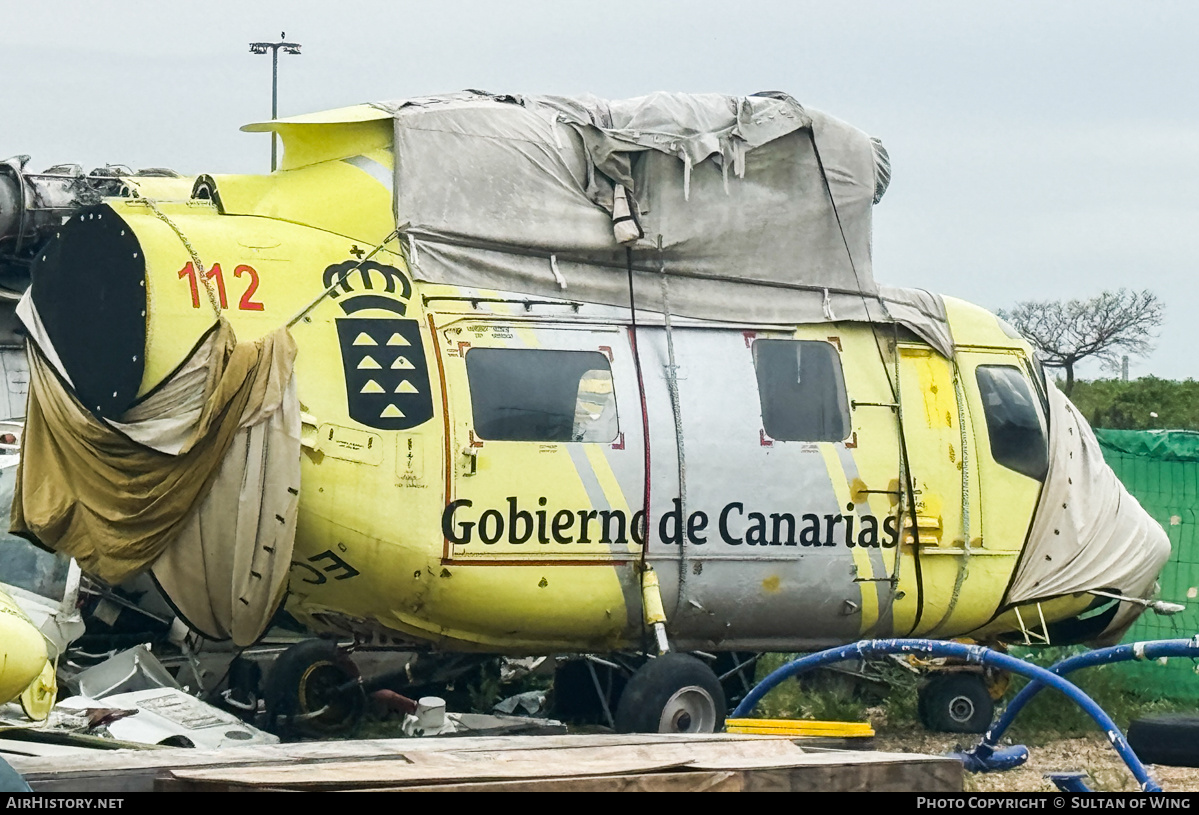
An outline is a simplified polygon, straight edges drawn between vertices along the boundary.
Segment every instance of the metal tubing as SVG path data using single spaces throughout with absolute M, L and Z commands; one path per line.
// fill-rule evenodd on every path
M 1110 742 L 1129 768 L 1143 792 L 1156 792 L 1162 789 L 1149 774 L 1111 718 L 1088 696 L 1064 678 L 1048 670 L 978 645 L 917 639 L 885 639 L 864 641 L 803 657 L 777 669 L 760 682 L 735 709 L 730 717 L 737 718 L 745 717 L 768 692 L 786 679 L 827 664 L 853 659 L 864 659 L 896 653 L 917 654 L 925 656 L 958 658 L 970 663 L 1001 668 L 1023 675 L 1061 691 L 1074 701 L 1101 726 Z
M 278 53 L 281 47 L 286 53 L 300 54 L 300 44 L 286 41 L 285 32 L 280 35 L 281 41 L 272 43 L 266 42 L 250 43 L 250 52 L 256 54 L 265 54 L 269 50 L 272 57 L 272 104 L 271 121 L 277 120 Z M 272 174 L 277 168 L 277 151 L 278 135 L 276 131 L 272 130 L 271 137 L 271 168 Z
M 601 686 L 593 661 L 589 660 L 584 660 L 588 669 L 595 690 L 600 701 L 603 713 L 608 726 L 615 730 L 616 728 L 613 714 L 612 714 L 608 700 L 609 693 Z M 602 663 L 608 665 L 612 665 L 612 663 Z
M 272 47 L 272 110 L 271 117 L 272 121 L 277 120 L 277 81 L 278 47 Z M 272 131 L 271 171 L 275 172 L 277 168 L 277 133 Z

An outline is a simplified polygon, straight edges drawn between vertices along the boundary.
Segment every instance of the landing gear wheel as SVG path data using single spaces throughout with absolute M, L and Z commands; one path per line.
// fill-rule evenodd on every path
M 668 653 L 649 661 L 633 674 L 620 697 L 615 716 L 616 730 L 625 733 L 711 733 L 723 728 L 726 711 L 724 692 L 713 670 L 696 658 L 683 653 Z
M 1160 765 L 1186 767 L 1199 767 L 1199 716 L 1184 714 L 1160 714 L 1136 719 L 1131 722 L 1127 732 L 1127 740 L 1132 749 L 1143 762 Z
M 982 675 L 971 673 L 950 673 L 933 676 L 918 692 L 918 714 L 923 725 L 929 730 L 935 732 L 968 733 L 984 733 L 991 723 L 994 713 L 994 704 Z
M 359 672 L 351 659 L 336 643 L 326 640 L 313 639 L 298 643 L 285 650 L 275 661 L 270 670 L 264 693 L 269 729 L 291 736 L 319 738 L 346 734 L 359 722 L 365 710 L 366 699 Z

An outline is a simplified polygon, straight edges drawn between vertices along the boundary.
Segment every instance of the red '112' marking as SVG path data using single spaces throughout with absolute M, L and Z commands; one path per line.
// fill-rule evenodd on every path
M 235 268 L 234 273 L 234 277 L 240 277 L 245 273 L 250 277 L 249 286 L 243 294 L 239 302 L 239 309 L 246 310 L 260 311 L 264 310 L 264 304 L 252 300 L 251 298 L 259 284 L 258 272 L 253 267 L 246 265 L 240 265 Z
M 252 299 L 259 284 L 258 272 L 251 266 L 243 264 L 234 268 L 234 278 L 248 277 L 248 286 L 240 298 L 238 305 L 239 310 L 264 311 L 264 304 Z M 228 301 L 223 273 L 219 263 L 214 263 L 211 269 L 206 272 L 204 277 L 209 280 L 215 279 L 219 304 L 221 309 L 228 309 Z M 199 287 L 195 270 L 192 262 L 188 262 L 177 274 L 180 279 L 187 278 L 190 288 L 192 308 L 200 308 Z

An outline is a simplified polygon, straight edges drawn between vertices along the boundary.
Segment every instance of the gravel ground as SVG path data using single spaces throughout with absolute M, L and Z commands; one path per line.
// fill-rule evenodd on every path
M 1048 772 L 1085 771 L 1090 776 L 1085 783 L 1094 790 L 1136 792 L 1138 787 L 1131 773 L 1115 751 L 1100 734 L 1088 737 L 1056 740 L 1037 746 L 1030 746 L 1030 758 L 1024 766 L 1003 773 L 965 774 L 966 791 L 991 792 L 1025 792 L 1054 791 L 1055 787 L 1043 775 Z M 963 747 L 968 749 L 978 742 L 978 738 L 959 735 L 927 733 L 917 728 L 914 732 L 894 733 L 880 732 L 875 739 L 875 750 L 937 755 L 947 753 Z M 1199 769 L 1149 765 L 1149 771 L 1166 792 L 1199 791 Z

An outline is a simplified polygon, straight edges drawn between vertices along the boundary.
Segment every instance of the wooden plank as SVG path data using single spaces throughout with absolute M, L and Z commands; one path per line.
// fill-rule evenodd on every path
M 961 792 L 963 788 L 963 772 L 960 762 L 934 759 L 926 761 L 914 761 L 900 767 L 892 766 L 881 769 L 868 764 L 767 769 L 753 769 L 737 771 L 682 771 L 635 775 L 445 784 L 371 789 L 376 792 L 435 792 L 442 791 L 515 792 L 622 792 L 626 791 L 663 792 L 764 792 L 852 792 L 856 791 L 950 793 Z
M 750 791 L 961 791 L 962 765 L 953 759 L 892 754 L 834 753 L 807 754 L 783 739 L 752 745 L 725 743 L 561 748 L 551 754 L 529 750 L 453 753 L 413 753 L 400 760 L 367 762 L 348 761 L 296 766 L 266 766 L 180 770 L 170 772 L 159 788 L 191 791 L 245 791 L 255 789 L 333 790 L 463 788 L 498 790 L 506 789 L 609 790 L 636 788 L 686 789 L 712 781 L 722 788 Z M 641 775 L 637 783 L 613 780 Z M 696 779 L 667 779 L 671 776 L 692 776 Z
M 319 774 L 307 773 L 304 768 L 231 768 L 224 770 L 207 770 L 169 771 L 155 782 L 156 787 L 171 786 L 163 782 L 173 780 L 175 790 L 194 792 L 243 792 L 261 789 L 307 791 L 346 791 L 385 787 L 395 788 L 444 782 L 530 780 L 556 775 L 540 762 L 521 761 L 484 769 L 473 762 L 465 766 L 440 765 L 436 770 L 389 762 L 383 766 L 385 770 L 380 772 L 379 767 L 365 767 L 360 763 L 325 765 Z M 596 762 L 578 770 L 571 777 L 594 775 L 626 774 L 635 768 L 628 762 Z M 669 770 L 683 765 L 663 762 L 645 767 L 648 772 Z
M 607 776 L 580 778 L 558 778 L 492 782 L 476 782 L 428 785 L 362 790 L 376 792 L 739 792 L 743 791 L 742 773 L 726 771 L 707 772 L 676 772 Z
M 194 782 L 194 789 L 237 789 L 260 786 L 302 789 L 346 789 L 375 786 L 393 786 L 458 781 L 485 781 L 505 779 L 634 774 L 709 763 L 704 769 L 737 769 L 746 766 L 786 767 L 804 758 L 803 751 L 787 739 L 776 739 L 753 743 L 701 742 L 562 747 L 549 753 L 543 750 L 506 750 L 459 752 L 412 753 L 397 761 L 345 761 L 333 763 L 173 770 L 168 777 Z
M 35 791 L 54 792 L 91 791 L 100 794 L 111 792 L 151 791 L 154 787 L 154 780 L 163 770 L 177 768 L 234 766 L 281 763 L 285 764 L 326 762 L 350 759 L 383 760 L 405 754 L 451 750 L 458 752 L 522 749 L 550 751 L 583 745 L 626 746 L 717 741 L 741 743 L 774 737 L 726 734 L 684 735 L 658 734 L 574 734 L 558 736 L 435 737 L 308 742 L 208 750 L 161 748 L 150 751 L 102 751 L 89 755 L 86 762 L 65 762 L 51 757 L 11 756 L 9 763 L 26 778 Z
M 334 776 L 330 788 L 342 788 L 335 777 L 344 764 L 358 765 L 351 789 L 372 789 L 400 784 L 403 789 L 449 786 L 529 784 L 535 787 L 588 790 L 606 788 L 601 778 L 645 779 L 605 782 L 635 790 L 637 784 L 664 786 L 698 783 L 701 775 L 726 788 L 807 790 L 898 789 L 908 791 L 952 791 L 962 789 L 961 765 L 954 760 L 891 754 L 800 750 L 790 738 L 723 734 L 688 736 L 648 734 L 598 734 L 590 735 L 394 739 L 305 743 L 205 751 L 172 748 L 145 752 L 96 752 L 79 761 L 56 757 L 11 756 L 11 763 L 28 778 L 35 791 L 111 793 L 154 790 L 156 777 L 171 772 L 164 784 L 180 783 L 189 772 L 197 775 L 194 782 L 248 790 L 290 787 L 293 776 Z M 575 768 L 588 757 L 614 763 L 598 764 L 580 775 Z M 449 772 L 441 771 L 440 784 L 430 780 L 430 770 L 446 759 Z M 498 764 L 508 766 L 506 777 L 492 779 L 488 773 Z M 779 767 L 780 755 L 788 758 L 796 767 Z M 238 779 L 221 777 L 225 770 L 242 774 Z M 697 776 L 690 780 L 665 780 L 674 775 Z M 379 777 L 385 766 L 398 778 Z M 689 759 L 690 771 L 679 770 L 682 759 Z M 395 767 L 413 768 L 400 773 Z
M 812 765 L 787 769 L 750 770 L 744 774 L 744 792 L 915 792 L 944 793 L 962 792 L 963 787 L 963 769 L 959 760 L 927 757 L 923 760 L 897 763 L 892 762 Z
M 174 748 L 155 748 L 144 755 L 115 751 L 109 755 L 96 755 L 95 760 L 107 767 L 174 766 L 184 755 L 186 764 L 234 764 L 247 760 L 280 761 L 314 760 L 393 755 L 415 751 L 525 749 L 553 750 L 582 745 L 635 745 L 718 740 L 732 742 L 745 742 L 768 737 L 746 734 L 704 734 L 700 735 L 644 734 L 573 734 L 554 736 L 485 736 L 400 738 L 305 742 L 247 747 L 233 747 L 215 751 Z M 19 771 L 25 774 L 56 771 L 55 765 L 32 761 L 22 765 Z
M 737 771 L 679 771 L 637 775 L 440 784 L 369 789 L 375 792 L 437 792 L 441 791 L 516 792 L 591 792 L 654 791 L 769 792 L 904 792 L 955 793 L 963 790 L 963 771 L 959 761 L 929 758 L 898 765 L 879 767 L 870 764 L 824 765 L 774 769 L 752 769 Z
M 882 764 L 858 763 L 839 765 L 826 764 L 785 768 L 692 771 L 677 767 L 648 773 L 542 778 L 520 778 L 410 785 L 343 788 L 343 791 L 405 792 L 456 791 L 502 792 L 507 791 L 561 791 L 584 792 L 647 791 L 840 792 L 872 791 L 951 793 L 962 791 L 963 772 L 959 762 L 928 757 L 899 764 L 887 762 Z M 166 778 L 155 788 L 164 791 L 282 791 L 315 788 L 287 786 L 247 786 Z

